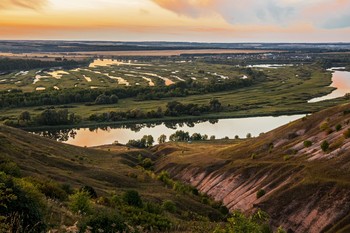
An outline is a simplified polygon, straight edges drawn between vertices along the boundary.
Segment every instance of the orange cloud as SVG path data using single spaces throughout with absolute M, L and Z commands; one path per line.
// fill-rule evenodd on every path
M 189 0 L 191 1 L 185 0 L 152 0 L 161 7 L 166 9 L 177 13 L 180 14 L 188 15 L 193 17 L 197 17 L 205 12 L 208 13 L 213 7 L 217 5 L 219 1 L 211 0 Z
M 19 7 L 32 9 L 36 9 L 40 8 L 46 4 L 47 0 L 1 0 L 0 3 L 0 9 L 4 9 L 16 7 Z

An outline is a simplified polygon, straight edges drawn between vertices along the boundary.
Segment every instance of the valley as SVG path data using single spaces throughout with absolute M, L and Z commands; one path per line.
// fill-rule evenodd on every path
M 77 59 L 51 51 L 49 57 L 23 56 L 9 56 L 0 62 L 1 73 L 0 79 L 0 195 L 6 206 L 0 206 L 0 226 L 9 231 L 19 229 L 23 232 L 22 226 L 31 227 L 33 232 L 53 231 L 62 232 L 105 229 L 109 232 L 237 232 L 242 227 L 244 232 L 347 232 L 349 228 L 349 201 L 348 153 L 350 146 L 349 111 L 349 55 L 344 52 L 321 52 L 310 48 L 298 51 L 282 50 L 271 47 L 269 51 L 258 49 L 236 52 L 214 48 L 219 53 L 210 55 L 204 48 L 192 55 L 193 47 L 182 54 L 169 54 L 167 49 L 159 51 L 160 55 L 155 57 L 152 50 L 131 53 L 124 51 L 77 51 Z M 16 218 L 6 213 L 16 214 L 27 213 L 28 218 L 21 215 L 23 224 L 14 224 Z M 30 209 L 17 203 L 16 198 L 35 207 Z M 26 64 L 31 68 L 23 69 Z

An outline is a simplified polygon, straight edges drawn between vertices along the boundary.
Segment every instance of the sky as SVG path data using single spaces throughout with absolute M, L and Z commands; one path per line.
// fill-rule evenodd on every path
M 205 42 L 350 42 L 350 0 L 0 0 L 0 39 L 33 40 L 41 39 L 46 40 L 98 40 L 121 41 L 182 41 Z

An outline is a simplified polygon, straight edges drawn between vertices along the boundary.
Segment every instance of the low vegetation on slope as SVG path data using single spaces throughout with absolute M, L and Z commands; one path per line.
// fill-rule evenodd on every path
M 156 170 L 167 170 L 172 177 L 186 182 L 194 186 L 199 190 L 224 203 L 231 210 L 239 209 L 248 213 L 260 208 L 272 216 L 272 225 L 277 226 L 281 225 L 286 229 L 297 232 L 347 232 L 350 224 L 350 178 L 349 174 L 350 164 L 349 150 L 350 144 L 350 105 L 346 104 L 319 112 L 262 135 L 260 137 L 238 142 L 232 145 L 222 145 L 202 143 L 197 145 L 184 143 L 166 144 L 153 148 L 154 153 L 163 156 L 156 164 Z
M 83 232 L 87 229 L 98 233 L 100 228 L 106 232 L 147 232 L 172 231 L 181 232 L 186 231 L 209 232 L 214 230 L 220 222 L 225 221 L 228 211 L 218 203 L 207 197 L 207 202 L 200 201 L 205 197 L 193 188 L 176 183 L 179 188 L 192 192 L 185 192 L 165 185 L 156 174 L 141 167 L 143 161 L 153 157 L 148 151 L 136 150 L 121 146 L 111 146 L 103 150 L 74 147 L 43 138 L 11 128 L 0 126 L 0 196 L 1 200 L 0 213 L 1 230 L 13 232 L 43 232 L 53 228 L 64 232 L 70 230 Z

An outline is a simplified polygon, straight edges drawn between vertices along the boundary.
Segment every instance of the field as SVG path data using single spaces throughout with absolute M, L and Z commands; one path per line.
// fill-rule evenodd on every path
M 137 101 L 133 98 L 120 99 L 118 104 L 89 106 L 82 104 L 70 104 L 70 111 L 86 117 L 94 113 L 101 113 L 111 111 L 126 111 L 130 109 L 138 109 L 146 111 L 155 110 L 159 107 L 164 108 L 169 101 L 178 101 L 182 103 L 207 104 L 213 98 L 217 98 L 225 108 L 223 112 L 212 114 L 206 114 L 206 118 L 216 118 L 287 114 L 313 112 L 332 105 L 345 102 L 345 98 L 317 103 L 306 103 L 309 99 L 329 93 L 334 89 L 330 87 L 331 79 L 331 73 L 316 65 L 304 65 L 284 66 L 276 68 L 252 68 L 253 70 L 262 72 L 268 77 L 265 81 L 246 87 L 230 91 L 193 95 L 168 99 Z M 197 60 L 178 60 L 173 62 L 156 60 L 151 62 L 112 60 L 95 60 L 89 67 L 66 70 L 45 71 L 41 70 L 33 70 L 13 73 L 1 76 L 0 85 L 1 90 L 20 89 L 26 92 L 53 90 L 59 92 L 63 89 L 78 88 L 86 89 L 120 87 L 131 88 L 137 86 L 149 87 L 151 92 L 153 86 L 164 86 L 184 81 L 192 81 L 210 85 L 211 82 L 220 82 L 231 79 L 243 79 L 248 78 L 243 72 L 242 68 L 235 65 L 226 65 L 210 64 Z M 27 108 L 13 108 L 1 110 L 2 116 L 15 118 L 25 109 L 35 115 L 40 112 L 40 108 L 34 107 Z

